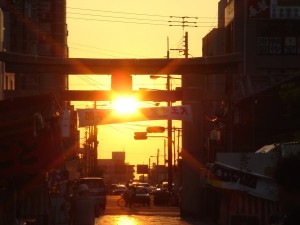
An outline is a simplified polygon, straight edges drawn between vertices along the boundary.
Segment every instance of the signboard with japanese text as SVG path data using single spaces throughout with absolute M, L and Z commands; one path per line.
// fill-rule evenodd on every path
M 192 113 L 191 106 L 187 105 L 183 105 L 181 106 L 159 107 L 143 108 L 139 108 L 136 113 L 132 114 L 117 114 L 114 110 L 110 109 L 78 109 L 77 111 L 79 119 L 79 127 L 91 126 L 98 125 L 118 123 L 138 121 L 155 120 L 169 120 L 167 119 L 176 120 L 180 120 L 190 122 L 192 122 Z

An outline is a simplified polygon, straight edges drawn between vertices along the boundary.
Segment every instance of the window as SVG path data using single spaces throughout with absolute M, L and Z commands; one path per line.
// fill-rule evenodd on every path
M 297 49 L 297 53 L 300 54 L 300 35 L 297 39 L 297 44 L 298 42 Z
M 295 18 L 299 18 L 299 9 L 298 8 L 294 8 L 294 16 Z
M 270 54 L 281 54 L 281 38 L 279 37 L 270 37 L 270 46 L 269 48 Z
M 282 18 L 284 17 L 284 12 L 283 8 L 280 8 L 279 11 L 279 17 Z
M 286 11 L 286 16 L 287 18 L 291 18 L 292 16 L 292 9 L 291 8 L 287 8 Z
M 269 37 L 258 37 L 257 40 L 257 53 L 260 54 L 267 54 L 269 53 L 268 48 L 269 43 L 268 38 Z
M 284 48 L 284 53 L 287 54 L 296 54 L 296 48 L 297 50 L 296 41 L 296 37 L 285 37 Z

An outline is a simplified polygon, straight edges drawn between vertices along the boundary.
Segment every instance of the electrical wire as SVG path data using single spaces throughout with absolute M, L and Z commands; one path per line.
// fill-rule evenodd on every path
M 92 11 L 103 12 L 107 13 L 124 14 L 132 15 L 145 16 L 149 16 L 154 17 L 152 16 L 159 17 L 168 17 L 169 19 L 169 16 L 154 14 L 137 13 L 126 12 L 114 11 L 104 10 L 94 9 L 78 8 L 71 7 L 67 7 L 67 9 L 73 9 L 87 11 Z
M 102 48 L 100 48 L 88 45 L 80 44 L 72 42 L 67 42 L 69 43 L 67 44 L 76 45 L 89 48 L 102 50 L 103 51 L 107 51 L 119 54 L 123 54 L 130 55 L 138 57 L 142 57 L 139 55 L 133 54 L 125 52 L 116 51 Z M 106 54 L 102 54 L 98 52 L 94 51 L 90 51 L 90 52 L 94 53 L 98 53 L 102 55 L 108 55 Z M 78 49 L 82 50 L 80 48 L 72 47 L 72 49 Z M 107 56 L 111 56 L 115 57 L 115 55 L 109 55 Z M 83 49 L 82 51 L 84 51 Z M 86 50 L 88 51 L 90 50 Z
M 68 14 L 79 15 L 88 16 L 103 17 L 107 18 L 120 19 L 133 20 L 144 21 L 161 22 L 167 22 L 169 21 L 161 20 L 157 20 L 151 19 L 141 18 L 127 17 L 115 16 L 99 15 L 92 14 L 80 13 L 68 12 Z
M 113 20 L 97 19 L 83 18 L 71 17 L 67 16 L 68 19 L 86 20 L 91 21 L 95 21 L 108 22 L 119 23 L 132 24 L 145 25 L 162 26 L 169 26 L 166 24 L 161 24 L 149 23 L 143 22 L 145 23 L 139 22 L 125 21 L 117 20 Z
M 153 14 L 135 13 L 115 11 L 112 11 L 93 9 L 77 8 L 67 7 L 67 9 L 76 10 L 81 10 L 78 12 L 67 11 L 67 14 L 74 15 L 78 15 L 92 17 L 101 17 L 117 19 L 122 19 L 120 20 L 98 19 L 93 19 L 85 17 L 84 18 L 80 17 L 73 17 L 68 16 L 67 18 L 74 19 L 101 21 L 108 22 L 129 23 L 146 25 L 171 26 L 180 26 L 184 28 L 187 27 L 211 27 L 209 26 L 199 26 L 200 23 L 208 23 L 210 24 L 215 21 L 198 21 L 198 19 L 203 18 L 208 19 L 212 17 L 200 17 L 178 16 L 170 16 Z M 98 12 L 105 13 L 109 13 L 114 15 L 93 14 L 89 13 L 82 13 L 80 11 Z M 140 16 L 145 17 L 153 17 L 168 18 L 172 20 L 151 19 L 147 18 L 141 18 Z M 129 15 L 139 16 L 140 17 L 135 17 L 115 16 L 114 14 L 118 14 Z M 192 19 L 197 21 L 186 21 L 187 19 Z M 136 22 L 138 21 L 150 21 L 148 22 Z M 128 20 L 137 20 L 135 21 L 126 21 Z M 181 19 L 183 20 L 173 20 L 174 19 Z M 153 22 L 160 22 L 158 23 L 151 23 Z M 215 20 L 215 16 L 214 19 Z

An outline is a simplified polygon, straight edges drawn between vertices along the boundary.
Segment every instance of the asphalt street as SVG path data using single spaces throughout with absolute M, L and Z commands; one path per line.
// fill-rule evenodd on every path
M 180 214 L 179 207 L 162 206 L 154 206 L 151 201 L 150 207 L 145 206 L 135 207 L 134 208 L 120 207 L 117 205 L 117 201 L 121 196 L 107 196 L 107 207 L 103 214 L 97 219 L 95 225 L 157 225 L 161 224 L 176 225 L 211 225 L 195 220 L 189 219 L 181 220 Z

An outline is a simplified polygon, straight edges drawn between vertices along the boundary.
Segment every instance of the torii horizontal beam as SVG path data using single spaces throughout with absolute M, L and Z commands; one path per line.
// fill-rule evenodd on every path
M 0 61 L 5 62 L 5 68 L 6 72 L 17 73 L 34 73 L 47 74 L 51 73 L 56 74 L 112 74 L 116 71 L 123 71 L 130 74 L 140 75 L 149 74 L 178 74 L 182 75 L 189 74 L 199 74 L 220 73 L 224 73 L 224 71 L 236 70 L 240 62 L 242 62 L 242 58 L 240 54 L 235 54 L 211 57 L 183 58 L 170 58 L 132 59 L 99 59 L 77 58 L 45 57 L 4 52 L 0 52 Z
M 125 94 L 129 94 L 132 96 L 136 96 L 137 99 L 141 101 L 167 102 L 172 101 L 172 102 L 181 101 L 183 100 L 183 91 L 179 89 L 179 90 L 168 91 L 162 90 L 154 90 L 138 91 L 134 91 L 128 92 Z M 108 101 L 112 100 L 112 97 L 114 92 L 112 91 L 92 91 L 72 90 L 62 91 L 61 96 L 62 98 L 67 101 Z

